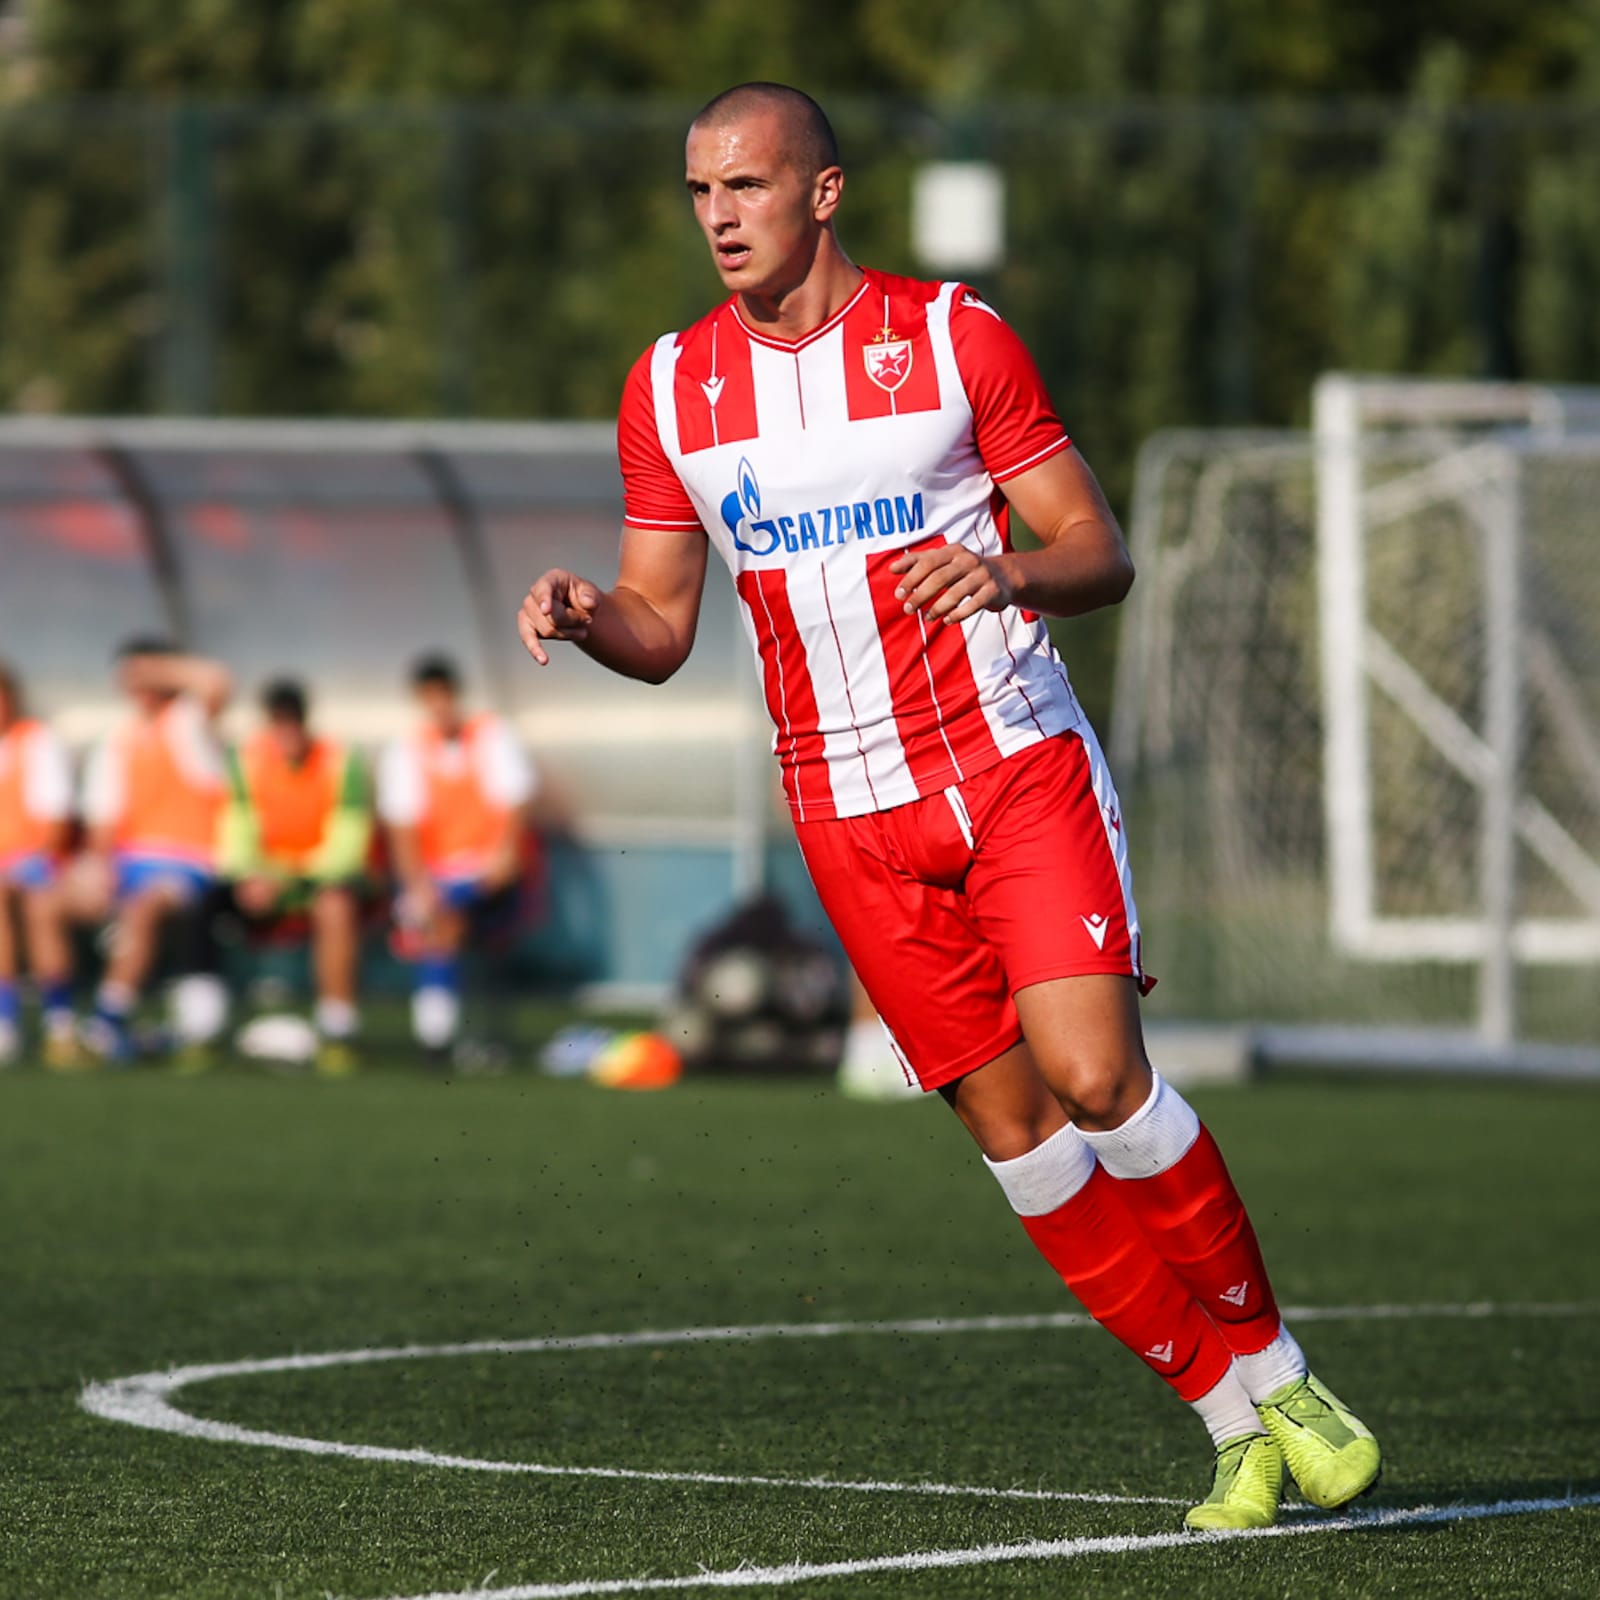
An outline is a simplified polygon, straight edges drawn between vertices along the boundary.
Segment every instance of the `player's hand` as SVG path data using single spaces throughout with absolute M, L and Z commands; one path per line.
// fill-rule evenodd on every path
M 930 619 L 954 625 L 984 610 L 998 611 L 1012 603 L 1013 591 L 996 560 L 982 556 L 960 543 L 950 543 L 902 555 L 889 566 L 901 578 L 895 593 L 908 615 L 921 611 Z
M 546 641 L 583 642 L 603 597 L 598 587 L 574 574 L 560 569 L 553 569 L 542 576 L 532 585 L 518 614 L 518 632 L 526 648 L 538 664 L 547 665 L 549 658 L 544 646 Z
M 279 895 L 279 886 L 275 880 L 265 876 L 254 876 L 240 881 L 235 886 L 235 900 L 248 917 L 262 917 L 271 912 L 277 903 Z
M 115 898 L 116 868 L 109 855 L 99 851 L 86 850 L 69 861 L 63 871 L 62 888 L 70 917 L 83 921 L 99 921 L 109 915 Z
M 432 928 L 442 908 L 442 897 L 436 884 L 430 878 L 421 878 L 405 886 L 397 900 L 396 913 L 399 921 L 406 927 L 425 933 Z

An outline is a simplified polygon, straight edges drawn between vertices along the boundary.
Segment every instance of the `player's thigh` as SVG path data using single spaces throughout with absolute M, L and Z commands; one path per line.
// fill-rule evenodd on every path
M 1020 1030 L 1001 963 L 982 937 L 964 900 L 956 891 L 922 882 L 897 865 L 873 842 L 882 824 L 871 816 L 800 824 L 796 832 L 821 903 L 907 1071 L 925 1089 L 937 1088 L 997 1058 L 1017 1043 Z
M 16 913 L 15 903 L 17 896 L 15 888 L 4 877 L 0 877 L 0 977 L 9 978 L 15 976 L 15 965 L 17 957 L 15 926 L 14 918 Z
M 1092 1130 L 1119 1126 L 1147 1100 L 1152 1083 L 1151 1068 L 1143 1046 L 1137 985 L 1131 977 L 1111 974 L 1088 974 L 1044 981 L 1020 989 L 1014 997 L 1025 1038 L 1042 1077 L 1073 1122 Z
M 1044 1079 L 1025 1039 L 984 1065 L 938 1089 L 990 1161 L 1010 1160 L 1029 1152 L 1067 1124 L 1069 1116 Z
M 1074 734 L 1043 742 L 989 770 L 963 788 L 977 844 L 965 887 L 981 931 L 998 952 L 1014 993 L 1030 985 L 1067 977 L 1109 974 L 1142 978 L 1137 924 L 1120 810 L 1095 743 Z
M 313 926 L 317 931 L 337 935 L 354 931 L 359 913 L 358 897 L 351 886 L 344 884 L 326 884 L 315 887 L 311 892 L 309 903 L 309 914 Z

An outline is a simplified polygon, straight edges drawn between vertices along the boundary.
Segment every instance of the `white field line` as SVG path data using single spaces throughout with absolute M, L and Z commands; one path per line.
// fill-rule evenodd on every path
M 694 1590 L 778 1587 L 804 1582 L 888 1572 L 923 1571 L 1032 1560 L 1064 1560 L 1093 1555 L 1125 1555 L 1238 1541 L 1415 1527 L 1600 1506 L 1600 1492 L 1580 1495 L 1447 1506 L 1379 1510 L 1327 1519 L 1297 1521 L 1259 1530 L 1202 1534 L 1179 1532 L 1088 1537 L 915 1552 L 898 1555 L 821 1563 L 800 1563 L 768 1567 L 744 1567 L 659 1578 L 633 1578 L 526 1584 L 492 1589 L 481 1588 L 408 1597 L 403 1600 L 581 1600 L 586 1597 Z
M 1163 1497 L 935 1483 L 769 1476 L 502 1461 L 283 1434 L 195 1416 L 174 1406 L 171 1396 L 195 1384 L 229 1378 L 409 1360 L 494 1354 L 543 1354 L 775 1339 L 822 1339 L 864 1335 L 924 1336 L 1092 1327 L 1092 1319 L 1076 1312 L 1029 1315 L 708 1327 L 371 1348 L 185 1366 L 86 1385 L 78 1400 L 90 1415 L 147 1429 L 217 1442 L 429 1467 L 536 1475 L 799 1489 L 1130 1505 L 1184 1503 Z M 1481 1303 L 1287 1309 L 1291 1321 L 1578 1316 L 1600 1312 L 1600 1307 L 1576 1304 L 1506 1305 Z

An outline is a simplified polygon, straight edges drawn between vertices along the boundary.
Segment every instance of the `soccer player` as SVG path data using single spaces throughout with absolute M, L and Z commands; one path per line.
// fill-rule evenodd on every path
M 231 675 L 218 661 L 182 653 L 164 639 L 135 638 L 118 649 L 116 672 L 131 713 L 92 753 L 85 772 L 82 811 L 88 831 L 87 850 L 76 866 L 78 915 L 92 921 L 114 914 L 110 953 L 84 1037 L 92 1052 L 111 1061 L 128 1061 L 135 1055 L 129 1022 L 157 957 L 163 928 L 173 920 L 195 915 L 214 882 L 220 815 L 227 795 L 224 757 L 213 724 L 232 693 Z M 191 972 L 177 979 L 171 993 L 175 1032 L 195 1063 L 226 1022 L 226 993 L 218 977 Z
M 709 547 L 728 564 L 763 677 L 796 834 L 820 896 L 911 1077 L 944 1097 L 967 1127 L 1033 1243 L 1094 1316 L 1197 1410 L 1217 1450 L 1211 1493 L 1185 1516 L 1191 1528 L 1255 1528 L 1275 1521 L 1285 1462 L 1310 1501 L 1337 1507 L 1373 1484 L 1380 1458 L 1370 1432 L 1314 1377 L 1279 1314 L 1252 1228 L 1215 1143 L 1184 1099 L 1152 1070 L 1142 1042 L 1137 996 L 1146 985 L 1122 813 L 1098 747 L 1040 617 L 1073 616 L 1122 600 L 1134 575 L 1119 529 L 1088 467 L 1069 441 L 1022 341 L 976 293 L 958 283 L 926 283 L 858 267 L 844 254 L 833 225 L 845 183 L 829 122 L 811 99 L 783 85 L 745 84 L 712 100 L 688 130 L 687 192 L 729 299 L 689 330 L 659 338 L 629 374 L 618 418 L 626 513 L 614 588 L 556 568 L 534 581 L 517 618 L 535 661 L 565 639 L 616 672 L 657 683 L 678 669 L 692 647 Z M 1007 534 L 1013 510 L 1043 545 L 1015 551 Z
M 24 713 L 19 678 L 11 668 L 0 662 L 0 1067 L 13 1063 L 22 1052 L 19 929 L 25 937 L 28 966 L 38 992 L 43 1021 L 45 1060 L 55 1068 L 76 1065 L 77 1051 L 72 1004 L 72 960 L 58 867 L 67 849 L 72 807 L 72 778 L 67 751 L 50 727 Z
M 338 1075 L 355 1067 L 354 1043 L 359 1027 L 356 991 L 360 946 L 360 891 L 372 835 L 369 787 L 363 764 L 343 745 L 310 730 L 307 693 L 298 682 L 283 680 L 270 684 L 261 695 L 265 724 L 229 758 L 229 801 L 223 817 L 219 864 L 226 900 L 249 924 L 267 924 L 302 911 L 309 918 L 316 999 L 314 1020 L 321 1041 L 316 1062 L 322 1071 Z
M 397 917 L 417 958 L 412 1010 L 413 1037 L 430 1055 L 443 1056 L 456 1043 L 461 1023 L 461 952 L 470 929 L 509 910 L 524 876 L 529 837 L 527 810 L 538 786 L 534 767 L 504 720 L 491 712 L 468 713 L 463 700 L 459 671 L 447 657 L 427 656 L 415 665 L 410 683 L 422 714 L 413 732 L 383 750 L 377 775 L 377 810 L 387 834 L 392 867 L 399 884 Z

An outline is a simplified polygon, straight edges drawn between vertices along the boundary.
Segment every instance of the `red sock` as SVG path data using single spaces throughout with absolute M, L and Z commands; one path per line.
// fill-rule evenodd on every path
M 1230 1351 L 1251 1355 L 1270 1344 L 1281 1328 L 1280 1316 L 1254 1230 L 1218 1148 L 1209 1131 L 1202 1125 L 1197 1138 L 1180 1160 L 1153 1176 L 1113 1179 L 1143 1234 L 1216 1324 Z
M 1172 1386 L 1182 1399 L 1193 1402 L 1212 1390 L 1230 1370 L 1231 1353 L 1206 1313 L 1147 1241 L 1122 1199 L 1119 1184 L 1098 1167 L 1082 1188 L 1063 1204 L 1047 1214 L 1019 1218 L 1037 1248 L 1094 1318 Z

